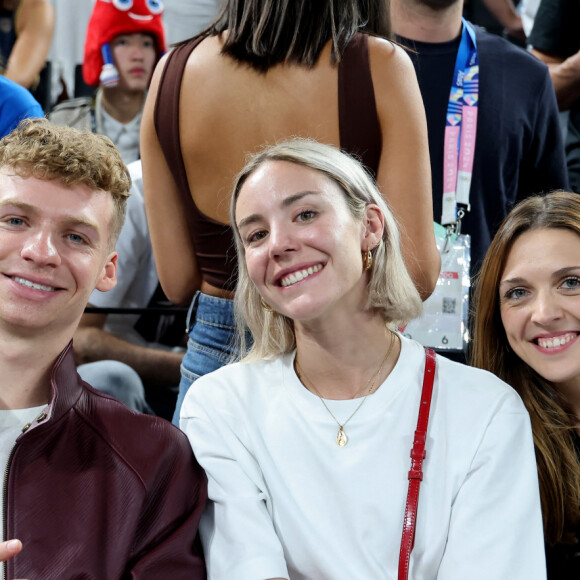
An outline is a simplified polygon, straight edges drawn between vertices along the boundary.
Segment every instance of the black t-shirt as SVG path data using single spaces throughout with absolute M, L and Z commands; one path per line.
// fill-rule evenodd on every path
M 568 186 L 563 146 L 560 132 L 556 99 L 547 67 L 530 55 L 505 40 L 475 27 L 480 66 L 479 85 L 479 103 L 474 164 L 470 198 L 471 212 L 463 219 L 462 232 L 471 234 L 472 250 L 472 275 L 478 271 L 486 251 L 499 224 L 516 202 L 532 194 Z M 422 43 L 399 38 L 401 43 L 417 52 L 409 54 L 414 63 L 426 110 L 433 189 L 434 221 L 441 222 L 443 178 L 443 150 L 446 112 L 458 47 L 461 39 L 443 43 Z
M 580 50 L 580 0 L 542 0 L 535 18 L 533 29 L 528 41 L 534 48 L 549 55 L 566 59 Z M 580 99 L 571 107 L 566 144 L 566 151 L 571 185 L 574 190 L 580 194 Z

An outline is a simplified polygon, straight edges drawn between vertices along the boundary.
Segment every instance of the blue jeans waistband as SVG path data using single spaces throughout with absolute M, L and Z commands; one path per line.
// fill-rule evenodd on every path
M 190 333 L 194 321 L 197 320 L 205 322 L 209 324 L 221 325 L 229 327 L 235 327 L 235 322 L 233 304 L 233 300 L 229 299 L 210 296 L 198 291 L 193 298 L 188 313 L 186 323 L 186 332 Z

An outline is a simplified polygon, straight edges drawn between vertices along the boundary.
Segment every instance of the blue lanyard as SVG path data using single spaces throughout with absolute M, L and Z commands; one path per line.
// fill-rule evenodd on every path
M 475 31 L 470 23 L 462 19 L 463 24 L 460 44 L 457 55 L 446 115 L 446 121 L 444 147 L 443 196 L 441 224 L 447 226 L 458 222 L 458 203 L 469 209 L 469 197 L 472 175 L 477 125 L 477 116 L 479 92 L 479 65 Z

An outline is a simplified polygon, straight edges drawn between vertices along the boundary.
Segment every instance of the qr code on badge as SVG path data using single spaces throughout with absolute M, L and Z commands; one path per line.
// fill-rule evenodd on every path
M 447 297 L 443 297 L 442 313 L 447 314 L 455 314 L 456 312 L 457 300 L 454 298 Z

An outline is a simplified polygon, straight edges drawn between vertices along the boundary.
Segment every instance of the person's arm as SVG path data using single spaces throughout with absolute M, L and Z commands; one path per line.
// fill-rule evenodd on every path
M 427 131 L 424 108 L 413 65 L 403 49 L 381 39 L 369 38 L 370 61 L 378 113 L 382 132 L 382 149 L 377 178 L 378 184 L 400 226 L 402 250 L 406 265 L 416 286 L 424 300 L 433 292 L 440 270 L 440 257 L 434 236 L 431 177 Z
M 182 407 L 180 426 L 187 436 L 198 460 L 207 474 L 209 502 L 200 525 L 200 531 L 209 573 L 214 579 L 237 578 L 248 579 L 252 578 L 285 579 L 289 578 L 282 546 L 267 508 L 271 503 L 270 495 L 259 464 L 243 441 L 244 423 L 237 420 L 235 430 L 227 419 L 233 419 L 227 408 L 223 408 L 218 401 L 197 398 L 207 381 L 215 380 L 208 375 L 196 381 L 196 389 L 190 389 Z
M 145 202 L 151 240 L 161 286 L 169 300 L 175 304 L 187 303 L 201 284 L 201 278 L 197 266 L 195 251 L 177 186 L 161 149 L 154 126 L 154 109 L 160 77 L 166 60 L 162 59 L 157 66 L 150 86 L 141 124 L 141 141 L 140 148 L 143 164 L 143 177 Z
M 580 51 L 567 58 L 551 55 L 536 49 L 532 49 L 532 54 L 548 65 L 550 74 L 558 102 L 559 108 L 561 111 L 567 110 L 576 102 L 580 99 Z
M 544 69 L 543 76 L 534 86 L 535 100 L 529 104 L 534 108 L 530 110 L 530 128 L 524 131 L 526 144 L 520 161 L 517 196 L 517 200 L 521 200 L 539 192 L 557 189 L 569 189 L 568 171 L 566 164 L 566 157 L 560 127 L 559 114 L 553 87 L 549 76 Z
M 524 30 L 522 20 L 516 10 L 512 0 L 484 0 L 484 4 L 491 13 L 500 23 L 509 35 L 518 39 L 525 40 L 526 36 Z
M 446 547 L 437 576 L 438 580 L 487 580 L 491 578 L 517 580 L 545 580 L 546 576 L 542 520 L 536 463 L 529 417 L 517 395 L 513 393 L 506 398 L 491 418 L 472 459 L 465 477 L 453 502 Z
M 74 335 L 74 348 L 77 365 L 103 360 L 116 360 L 128 364 L 138 373 L 144 383 L 162 386 L 176 386 L 180 380 L 180 367 L 183 354 L 176 352 L 136 345 L 119 338 L 103 329 L 106 319 L 106 314 L 83 314 L 78 328 Z
M 183 433 L 166 421 L 159 419 L 154 434 L 163 450 L 156 462 L 156 469 L 151 471 L 154 475 L 143 481 L 149 493 L 143 502 L 137 537 L 134 544 L 135 556 L 127 565 L 127 573 L 122 577 L 133 580 L 165 580 L 169 578 L 186 578 L 192 580 L 206 580 L 205 564 L 198 532 L 200 519 L 207 500 L 207 478 L 193 455 L 187 440 Z
M 45 64 L 52 42 L 55 20 L 54 10 L 51 4 L 45 0 L 22 0 L 17 10 L 15 24 L 17 38 L 8 59 L 5 76 L 26 88 L 30 88 Z

